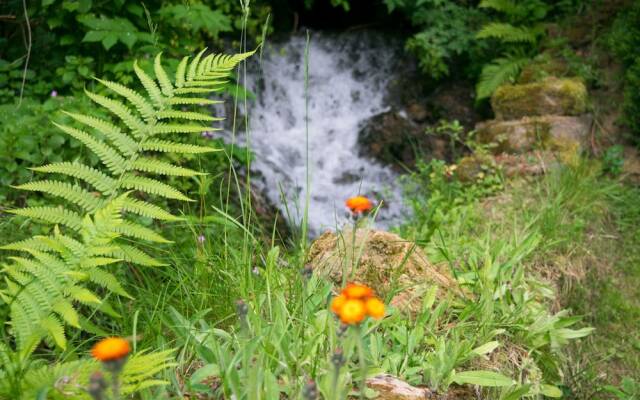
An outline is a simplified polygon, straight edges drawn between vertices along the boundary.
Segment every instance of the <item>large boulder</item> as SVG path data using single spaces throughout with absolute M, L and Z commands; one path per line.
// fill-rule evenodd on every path
M 315 240 L 310 249 L 308 261 L 315 272 L 327 277 L 339 286 L 343 284 L 343 272 L 348 275 L 346 280 L 369 285 L 379 296 L 384 297 L 393 290 L 399 291 L 390 303 L 402 310 L 412 312 L 417 311 L 421 304 L 421 296 L 427 288 L 435 284 L 445 290 L 457 290 L 457 285 L 448 272 L 429 263 L 423 251 L 414 243 L 403 239 L 396 234 L 362 227 L 357 229 L 354 236 L 353 230 L 349 229 L 336 233 L 328 231 Z
M 528 116 L 556 115 L 575 116 L 585 113 L 587 108 L 587 90 L 583 82 L 577 79 L 562 79 L 550 77 L 538 82 L 513 85 L 502 85 L 494 93 L 490 101 L 497 120 L 513 120 Z
M 478 140 L 483 143 L 492 143 L 498 145 L 493 149 L 497 153 L 507 152 L 512 153 L 523 153 L 535 149 L 548 149 L 557 152 L 574 152 L 583 147 L 591 131 L 593 119 L 588 115 L 577 117 L 546 115 L 547 116 L 527 117 L 512 121 L 492 120 L 477 124 L 476 129 Z

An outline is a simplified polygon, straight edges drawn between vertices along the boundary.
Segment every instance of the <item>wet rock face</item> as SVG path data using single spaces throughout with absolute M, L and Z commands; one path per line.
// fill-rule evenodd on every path
M 405 240 L 393 233 L 365 228 L 357 228 L 355 236 L 351 228 L 337 233 L 328 231 L 315 240 L 310 249 L 308 261 L 315 272 L 330 279 L 339 287 L 343 284 L 343 272 L 348 274 L 346 280 L 368 285 L 381 297 L 385 297 L 392 289 L 403 289 L 390 302 L 403 311 L 414 312 L 420 309 L 422 293 L 431 285 L 435 284 L 444 291 L 459 290 L 455 280 L 451 278 L 448 272 L 429 263 L 423 251 L 413 243 Z
M 425 95 L 425 88 L 421 87 L 417 77 L 410 74 L 391 85 L 386 101 L 392 106 L 391 110 L 376 115 L 366 121 L 361 125 L 358 138 L 359 155 L 372 158 L 386 165 L 390 165 L 400 170 L 404 167 L 414 167 L 417 159 L 445 159 L 450 161 L 451 157 L 448 137 L 442 133 L 437 136 L 426 134 L 427 129 L 436 127 L 441 120 L 451 121 L 456 120 L 469 131 L 475 124 L 480 118 L 474 106 L 474 86 L 463 83 L 446 83 Z
M 358 138 L 359 154 L 362 156 L 373 158 L 385 164 L 389 164 L 393 165 L 399 163 L 407 165 L 414 165 L 416 156 L 416 147 L 423 147 L 420 143 L 424 139 L 420 136 L 426 136 L 418 126 L 395 110 L 391 110 L 377 115 L 368 120 L 361 128 Z
M 587 91 L 584 83 L 577 79 L 562 79 L 551 77 L 539 82 L 515 85 L 505 85 L 498 88 L 492 96 L 491 103 L 497 120 L 514 120 L 529 116 L 555 115 L 574 116 L 580 115 L 586 112 L 587 102 Z

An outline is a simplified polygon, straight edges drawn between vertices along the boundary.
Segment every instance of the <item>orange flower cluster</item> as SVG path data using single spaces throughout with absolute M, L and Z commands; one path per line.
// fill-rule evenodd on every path
M 385 313 L 385 307 L 383 302 L 375 296 L 371 288 L 364 285 L 349 283 L 342 291 L 340 295 L 336 296 L 332 301 L 331 305 L 331 309 L 340 319 L 344 324 L 357 324 L 363 321 L 367 315 L 375 319 L 381 319 Z
M 117 337 L 111 337 L 103 339 L 93 346 L 91 353 L 93 357 L 97 360 L 104 362 L 120 360 L 128 355 L 131 350 L 129 342 L 126 339 Z
M 367 197 L 361 196 L 356 196 L 350 198 L 346 200 L 345 204 L 350 210 L 353 214 L 360 214 L 364 212 L 367 212 L 373 209 L 373 203 Z

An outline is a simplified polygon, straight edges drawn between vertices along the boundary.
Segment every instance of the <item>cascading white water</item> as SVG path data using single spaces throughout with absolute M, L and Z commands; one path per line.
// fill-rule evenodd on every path
M 325 229 L 340 227 L 346 220 L 345 198 L 361 194 L 384 204 L 376 219 L 376 226 L 385 227 L 398 222 L 403 213 L 400 186 L 397 173 L 369 159 L 358 156 L 357 146 L 358 132 L 362 122 L 386 109 L 385 100 L 388 83 L 397 75 L 402 57 L 401 43 L 382 39 L 382 35 L 361 32 L 332 35 L 312 33 L 309 50 L 308 107 L 308 126 L 310 181 L 309 230 L 314 235 Z M 260 64 L 248 77 L 248 85 L 258 98 L 249 103 L 250 144 L 255 156 L 252 169 L 260 172 L 264 179 L 259 186 L 273 203 L 279 206 L 286 217 L 286 207 L 294 224 L 301 221 L 305 206 L 306 166 L 305 45 L 307 36 L 301 34 L 290 37 L 286 42 L 270 43 L 265 47 Z

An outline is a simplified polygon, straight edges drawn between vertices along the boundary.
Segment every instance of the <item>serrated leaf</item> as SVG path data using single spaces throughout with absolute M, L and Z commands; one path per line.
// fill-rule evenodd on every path
M 164 140 L 148 140 L 141 144 L 141 149 L 144 151 L 167 152 L 173 153 L 194 154 L 222 151 L 222 149 L 220 149 L 209 147 L 177 143 Z
M 123 188 L 138 190 L 147 193 L 161 196 L 166 198 L 184 201 L 193 201 L 176 189 L 171 186 L 156 180 L 144 177 L 131 175 L 126 175 L 121 179 L 121 184 Z
M 201 175 L 205 175 L 205 174 L 194 170 L 178 166 L 162 161 L 150 158 L 142 157 L 136 159 L 133 165 L 133 169 L 144 172 L 162 175 L 179 176 L 186 176 L 188 177 Z

